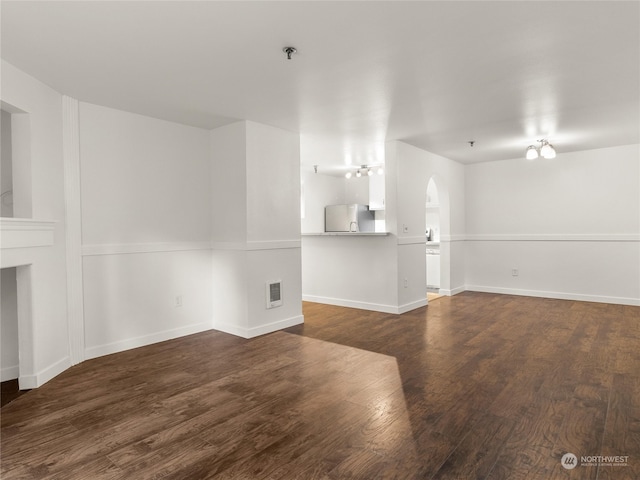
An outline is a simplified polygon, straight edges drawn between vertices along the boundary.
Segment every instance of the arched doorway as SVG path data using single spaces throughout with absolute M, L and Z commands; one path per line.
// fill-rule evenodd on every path
M 431 175 L 427 183 L 425 208 L 426 242 L 425 260 L 426 278 L 426 290 L 428 294 L 451 295 L 450 284 L 450 226 L 449 193 L 445 182 L 437 175 Z

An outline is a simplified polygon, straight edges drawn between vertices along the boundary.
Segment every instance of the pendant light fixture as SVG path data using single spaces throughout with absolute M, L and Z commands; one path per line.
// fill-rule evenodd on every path
M 556 152 L 553 146 L 546 139 L 537 140 L 540 144 L 539 146 L 531 145 L 527 148 L 525 156 L 526 160 L 534 160 L 540 156 L 546 159 L 552 159 L 556 157 Z

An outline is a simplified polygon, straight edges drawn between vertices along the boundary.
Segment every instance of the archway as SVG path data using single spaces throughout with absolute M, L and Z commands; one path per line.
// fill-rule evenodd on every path
M 425 254 L 426 291 L 445 295 L 451 295 L 450 278 L 450 221 L 449 192 L 446 184 L 439 175 L 434 174 L 429 177 L 425 194 L 426 256 Z

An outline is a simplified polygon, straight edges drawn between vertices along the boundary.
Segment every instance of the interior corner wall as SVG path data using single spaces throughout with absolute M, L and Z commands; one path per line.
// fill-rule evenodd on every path
M 530 161 L 523 159 L 490 162 L 466 166 L 467 252 L 466 283 L 469 290 L 636 305 L 640 305 L 640 145 L 629 145 L 593 150 L 558 154 L 555 159 Z
M 300 195 L 300 156 L 299 135 L 255 122 L 243 121 L 215 129 L 210 133 L 213 200 L 212 221 L 213 252 L 212 257 L 213 283 L 212 288 L 213 328 L 247 338 L 267 333 L 302 322 L 301 294 Z M 282 306 L 267 309 L 266 285 L 274 281 L 282 281 Z M 227 227 L 232 227 L 233 235 L 224 234 Z
M 209 131 L 82 102 L 80 106 L 80 143 L 82 231 L 82 255 L 86 359 L 201 331 L 211 329 L 211 208 L 209 146 Z

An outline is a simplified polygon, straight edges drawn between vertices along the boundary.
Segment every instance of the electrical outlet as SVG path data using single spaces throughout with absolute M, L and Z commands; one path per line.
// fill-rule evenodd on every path
M 517 277 L 519 274 L 519 270 L 517 268 L 513 268 L 511 271 L 512 276 Z
M 181 307 L 183 303 L 182 295 L 177 295 L 175 298 L 175 302 L 174 306 L 177 307 Z
M 408 280 L 406 277 L 404 280 L 404 288 L 408 288 Z
M 403 233 L 408 233 L 409 231 L 409 227 L 407 225 L 403 225 Z

